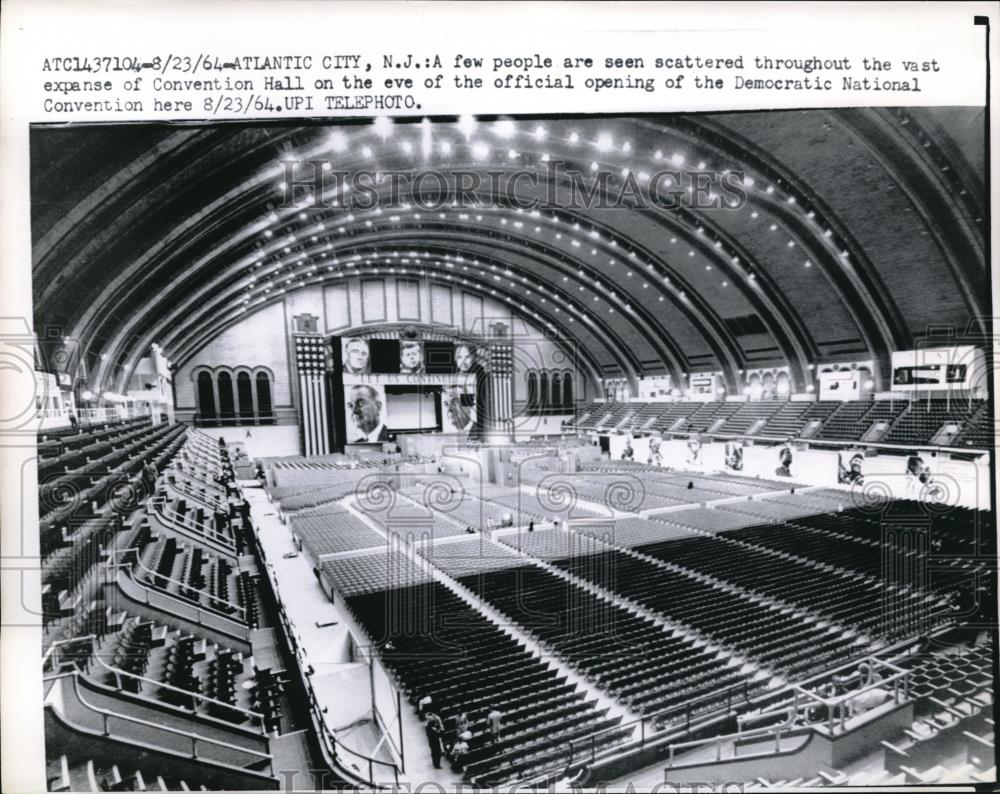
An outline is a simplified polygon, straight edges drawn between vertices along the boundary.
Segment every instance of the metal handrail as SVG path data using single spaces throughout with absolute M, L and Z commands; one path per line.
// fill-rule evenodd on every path
M 164 488 L 173 490 L 183 498 L 191 500 L 198 503 L 205 508 L 216 510 L 226 505 L 225 496 L 220 491 L 214 502 L 205 501 L 206 495 L 200 494 L 195 491 L 194 487 L 186 482 L 182 482 L 176 475 L 173 482 L 165 478 L 162 481 Z
M 166 500 L 159 497 L 153 497 L 148 500 L 148 505 L 153 513 L 166 524 L 168 528 L 184 532 L 186 534 L 195 533 L 200 536 L 197 540 L 207 540 L 218 545 L 225 546 L 227 551 L 235 552 L 235 544 L 231 542 L 221 533 L 212 528 L 207 529 L 193 520 L 182 519 L 176 511 L 168 513 L 163 509 L 166 505 Z
M 246 715 L 248 719 L 263 721 L 262 714 L 197 693 L 174 686 L 165 682 L 153 680 L 140 675 L 128 672 L 108 664 L 101 658 L 96 645 L 98 637 L 93 634 L 82 637 L 73 638 L 62 643 L 88 639 L 91 643 L 90 657 L 99 665 L 115 676 L 118 690 L 122 689 L 121 684 L 121 678 L 125 677 L 144 682 L 152 686 L 172 691 L 192 700 L 220 706 L 228 710 L 236 711 Z M 89 659 L 86 664 L 89 669 L 90 663 Z M 43 662 L 48 659 L 44 656 Z
M 366 762 L 368 769 L 368 778 L 364 782 L 373 787 L 379 787 L 374 778 L 375 766 L 391 768 L 394 782 L 398 785 L 400 769 L 399 764 L 367 756 L 351 749 L 338 740 L 323 718 L 323 711 L 317 699 L 309 677 L 302 672 L 298 646 L 292 626 L 276 588 L 272 570 L 267 563 L 266 555 L 258 537 L 254 536 L 259 559 L 267 573 L 271 588 L 274 593 L 279 621 L 289 647 L 298 663 L 299 675 L 309 700 L 310 712 L 317 734 L 320 739 L 320 748 L 329 766 L 346 771 L 339 761 L 342 752 Z
M 207 737 L 190 731 L 185 731 L 162 724 L 148 721 L 140 718 L 118 713 L 93 705 L 85 699 L 79 689 L 77 675 L 73 673 L 66 673 L 50 678 L 63 678 L 70 676 L 73 682 L 74 691 L 79 702 L 87 709 L 103 717 L 105 735 L 110 735 L 107 725 L 108 718 L 113 718 L 178 735 L 191 739 L 192 743 L 192 757 L 198 758 L 197 745 L 198 741 L 208 744 L 243 753 L 273 762 L 273 754 Z M 235 769 L 245 769 L 226 764 Z M 217 761 L 208 760 L 213 763 L 222 763 Z
M 181 581 L 154 571 L 146 567 L 137 553 L 135 562 L 129 560 L 117 561 L 112 558 L 136 552 L 131 548 L 118 548 L 109 551 L 109 558 L 106 564 L 107 568 L 129 569 L 130 578 L 138 584 L 146 588 L 147 584 L 135 578 L 133 565 L 157 579 L 162 579 L 178 585 L 186 590 L 191 590 L 195 589 Z M 165 596 L 188 606 L 196 606 L 200 609 L 205 609 L 216 613 L 221 617 L 233 619 L 233 616 L 215 608 L 198 603 L 192 604 L 157 586 L 157 590 Z M 242 619 L 245 624 L 246 608 L 238 604 L 209 595 L 208 597 L 213 601 L 231 607 L 238 613 L 243 615 Z

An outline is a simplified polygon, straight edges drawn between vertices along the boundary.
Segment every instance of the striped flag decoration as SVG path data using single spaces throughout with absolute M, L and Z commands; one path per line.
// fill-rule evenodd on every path
M 294 335 L 296 364 L 299 379 L 300 411 L 305 455 L 324 455 L 330 452 L 328 429 L 329 407 L 327 400 L 324 379 L 326 364 L 326 342 L 322 336 Z

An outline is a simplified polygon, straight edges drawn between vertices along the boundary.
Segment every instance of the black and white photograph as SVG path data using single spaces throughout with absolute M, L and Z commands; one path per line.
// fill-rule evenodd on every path
M 552 791 L 995 790 L 997 581 L 990 106 L 909 104 L 603 113 L 598 93 L 590 112 L 354 112 L 349 117 L 32 124 L 28 133 L 33 396 L 31 510 L 37 502 L 40 656 L 18 661 L 40 675 L 47 791 Z

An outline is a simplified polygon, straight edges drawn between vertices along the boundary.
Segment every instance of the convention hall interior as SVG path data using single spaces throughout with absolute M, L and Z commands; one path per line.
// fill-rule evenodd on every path
M 507 787 L 668 786 L 693 780 L 752 789 L 994 782 L 995 553 L 986 112 L 981 108 L 858 108 L 634 116 L 366 118 L 339 122 L 34 126 L 30 137 L 45 774 L 49 791 Z

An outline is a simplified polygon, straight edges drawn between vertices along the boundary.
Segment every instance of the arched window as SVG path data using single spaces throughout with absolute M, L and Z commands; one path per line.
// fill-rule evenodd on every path
M 572 373 L 566 372 L 563 376 L 563 384 L 562 391 L 563 407 L 572 411 L 573 405 L 573 382 Z
M 527 375 L 527 406 L 530 412 L 538 409 L 538 380 L 537 375 L 534 371 L 530 371 Z
M 210 373 L 203 371 L 197 376 L 197 400 L 198 412 L 201 418 L 214 419 L 216 415 L 216 411 L 212 378 Z
M 239 416 L 240 422 L 248 421 L 252 422 L 254 415 L 252 386 L 249 373 L 245 372 L 240 372 L 237 376 L 237 395 Z
M 220 419 L 224 422 L 235 419 L 235 411 L 233 387 L 231 375 L 227 372 L 223 371 L 218 374 L 219 408 L 219 413 Z
M 257 400 L 258 412 L 258 418 L 261 419 L 263 424 L 269 424 L 273 413 L 270 380 L 268 374 L 264 372 L 259 372 L 256 377 Z
M 552 373 L 551 378 L 551 405 L 555 408 L 561 408 L 563 399 L 562 394 L 562 381 L 561 376 L 557 373 Z
M 540 373 L 540 391 L 539 408 L 545 410 L 549 405 L 549 384 L 548 373 L 544 371 Z

